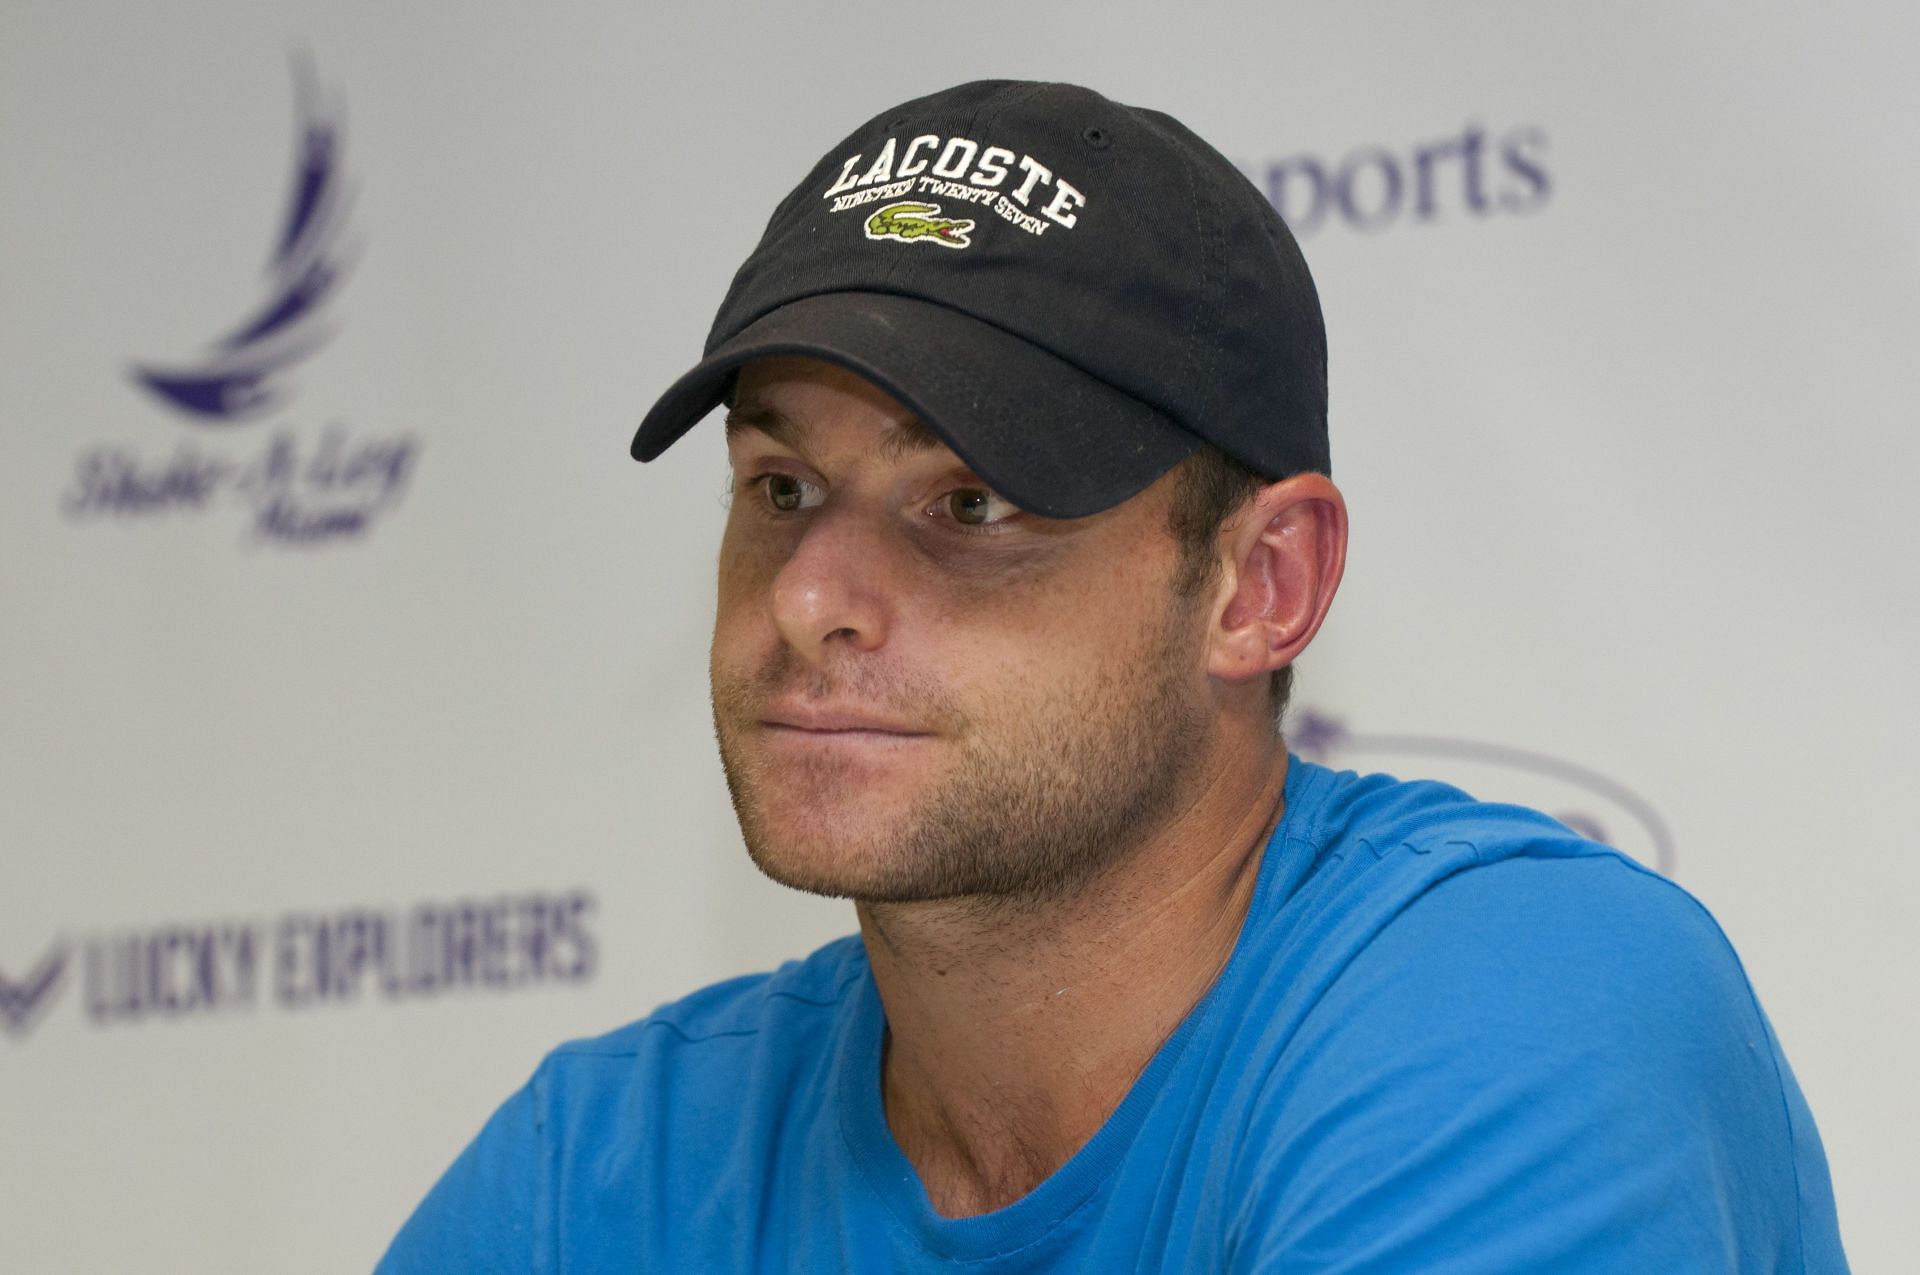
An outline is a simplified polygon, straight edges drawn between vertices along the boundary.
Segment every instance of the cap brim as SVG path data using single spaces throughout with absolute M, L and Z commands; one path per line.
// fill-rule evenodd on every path
M 804 355 L 846 368 L 878 386 L 938 435 L 984 482 L 1021 508 L 1047 517 L 1072 518 L 1100 512 L 1139 492 L 1199 446 L 1201 440 L 1158 411 L 1012 334 L 940 305 L 912 297 L 868 292 L 836 292 L 796 300 L 764 315 L 718 347 L 665 392 L 640 425 L 630 451 L 637 460 L 651 461 L 723 401 L 737 369 L 754 359 Z

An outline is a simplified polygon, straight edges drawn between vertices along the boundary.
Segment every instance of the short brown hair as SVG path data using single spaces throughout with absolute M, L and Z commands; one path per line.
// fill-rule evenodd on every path
M 1177 543 L 1180 559 L 1174 588 L 1178 597 L 1191 600 L 1219 579 L 1218 536 L 1228 522 L 1260 488 L 1273 481 L 1210 445 L 1203 445 L 1177 465 L 1176 485 L 1169 513 L 1169 530 Z M 1270 674 L 1269 697 L 1274 725 L 1277 732 L 1290 696 L 1294 669 L 1289 664 Z

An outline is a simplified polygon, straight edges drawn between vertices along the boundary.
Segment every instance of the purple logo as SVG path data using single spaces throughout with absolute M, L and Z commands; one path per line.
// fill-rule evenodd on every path
M 221 427 L 159 446 L 111 441 L 88 447 L 77 458 L 72 485 L 59 497 L 62 511 L 71 520 L 155 521 L 232 509 L 243 511 L 251 528 L 246 540 L 302 549 L 360 539 L 400 507 L 424 444 L 414 432 L 366 433 L 332 406 L 304 423 L 279 418 L 266 436 L 252 439 Z M 279 408 L 287 399 L 286 373 L 331 335 L 324 312 L 358 255 L 342 238 L 351 196 L 342 173 L 342 110 L 320 87 L 309 57 L 294 58 L 297 121 L 294 175 L 285 219 L 268 256 L 265 299 L 230 334 L 213 343 L 205 358 L 187 367 L 134 366 L 130 377 L 171 410 L 199 426 L 234 426 Z
M 1585 766 L 1539 752 L 1511 746 L 1457 738 L 1356 732 L 1339 718 L 1306 707 L 1287 731 L 1287 743 L 1297 754 L 1317 762 L 1360 760 L 1370 767 L 1374 758 L 1414 758 L 1425 771 L 1487 800 L 1512 801 L 1545 811 L 1583 837 L 1608 844 L 1671 877 L 1677 857 L 1669 828 L 1653 806 L 1622 783 Z
M 68 957 L 66 944 L 55 945 L 18 984 L 0 972 L 0 1026 L 13 1035 L 24 1035 L 40 1012 L 51 1003 L 50 993 L 61 983 Z
M 236 330 L 213 343 L 205 357 L 191 366 L 167 370 L 136 364 L 129 375 L 161 399 L 206 424 L 227 424 L 249 419 L 281 403 L 286 395 L 280 378 L 289 367 L 313 353 L 328 335 L 321 318 L 321 308 L 345 277 L 352 262 L 340 238 L 350 200 L 339 169 L 343 133 L 338 106 L 324 99 L 309 58 L 301 54 L 294 59 L 297 135 L 293 182 L 287 215 L 266 267 L 266 298 Z

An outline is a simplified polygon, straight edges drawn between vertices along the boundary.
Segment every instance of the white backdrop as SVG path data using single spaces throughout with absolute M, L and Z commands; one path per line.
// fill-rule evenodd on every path
M 1330 327 L 1335 472 L 1354 511 L 1353 559 L 1333 618 L 1300 671 L 1294 741 L 1335 764 L 1433 774 L 1582 820 L 1673 875 L 1710 906 L 1739 948 L 1819 1120 L 1856 1269 L 1897 1270 L 1920 1243 L 1912 1197 L 1915 863 L 1905 822 L 1920 596 L 1906 502 L 1917 485 L 1920 176 L 1911 153 L 1920 26 L 1910 6 L 1522 5 L 782 5 L 750 10 L 369 3 L 31 4 L 0 5 L 0 526 L 0 1268 L 55 1271 L 363 1270 L 452 1155 L 554 1042 L 610 1028 L 711 979 L 768 965 L 851 928 L 848 908 L 779 891 L 745 864 L 710 744 L 703 672 L 724 463 L 716 429 L 643 469 L 624 459 L 636 416 L 694 356 L 718 297 L 776 201 L 851 126 L 895 101 L 979 76 L 1068 79 L 1178 116 L 1243 164 L 1301 226 Z M 198 416 L 134 378 L 133 368 L 197 373 L 275 396 L 249 415 Z M 270 272 L 299 155 L 326 194 L 300 243 Z M 302 318 L 210 348 L 279 302 Z

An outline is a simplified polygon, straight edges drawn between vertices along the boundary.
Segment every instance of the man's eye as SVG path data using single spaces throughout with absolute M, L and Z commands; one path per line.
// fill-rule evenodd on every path
M 764 487 L 767 501 L 776 511 L 793 512 L 805 508 L 817 507 L 824 499 L 824 492 L 817 486 L 787 474 L 774 473 L 763 476 L 760 480 Z
M 1019 512 L 1009 501 L 993 492 L 980 488 L 956 489 L 943 497 L 940 503 L 946 514 L 962 525 L 983 526 L 997 523 Z

